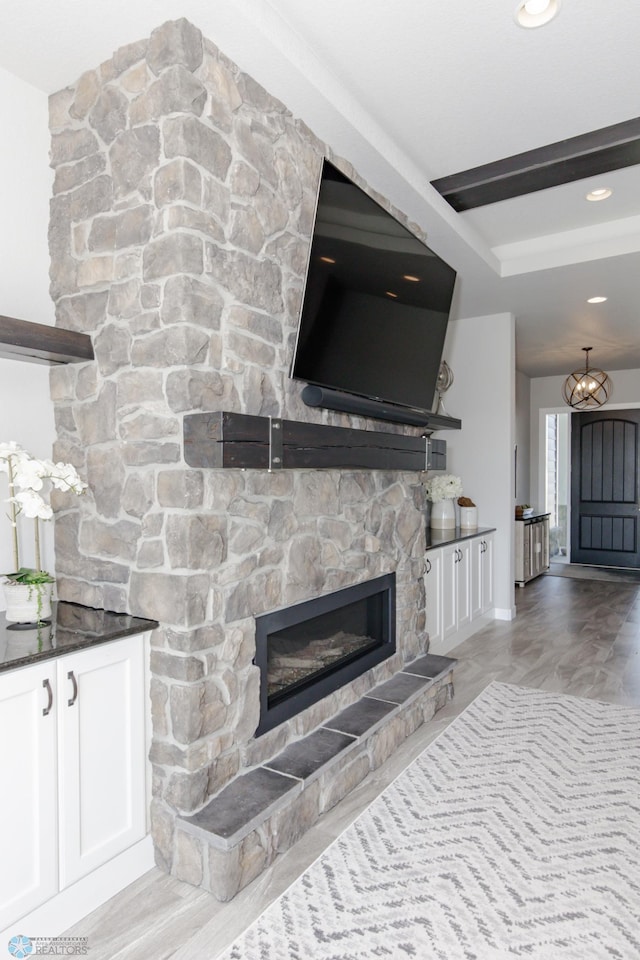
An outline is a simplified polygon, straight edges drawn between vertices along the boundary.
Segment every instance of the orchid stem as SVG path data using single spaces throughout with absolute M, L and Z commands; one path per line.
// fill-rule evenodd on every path
M 35 547 L 35 567 L 36 571 L 41 571 L 40 545 L 39 522 L 39 517 L 34 517 L 34 529 L 35 533 L 34 537 Z
M 19 571 L 18 531 L 17 533 L 17 510 L 15 502 L 12 501 L 15 494 L 14 484 L 14 480 L 11 455 L 7 458 L 8 474 L 8 480 L 10 503 L 10 518 L 12 530 L 13 548 L 13 553 L 15 570 Z

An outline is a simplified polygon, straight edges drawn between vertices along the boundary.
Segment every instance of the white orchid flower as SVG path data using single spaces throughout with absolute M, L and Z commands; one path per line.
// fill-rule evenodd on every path
M 50 505 L 46 503 L 40 495 L 32 490 L 25 490 L 15 495 L 11 502 L 16 503 L 20 512 L 30 519 L 36 519 L 49 520 L 53 515 L 53 511 Z
M 10 504 L 9 518 L 11 526 L 14 561 L 16 570 L 20 570 L 19 546 L 16 520 L 19 514 L 34 520 L 35 560 L 35 569 L 40 571 L 40 557 L 39 520 L 50 520 L 53 516 L 53 509 L 44 497 L 44 481 L 49 481 L 54 488 L 64 491 L 70 491 L 79 495 L 87 488 L 87 484 L 81 480 L 73 465 L 60 462 L 55 463 L 51 460 L 37 460 L 15 442 L 0 442 L 0 472 L 8 474 L 9 490 L 10 496 L 6 502 Z
M 23 490 L 41 490 L 43 486 L 43 479 L 46 475 L 42 463 L 34 459 L 19 459 L 17 463 L 14 467 L 14 482 L 17 487 Z
M 47 469 L 47 475 L 56 489 L 63 490 L 70 490 L 77 494 L 81 494 L 83 490 L 87 488 L 87 484 L 81 480 L 76 470 L 71 464 L 59 462 L 54 464 L 52 461 L 45 461 L 44 463 Z
M 14 456 L 20 453 L 24 453 L 23 449 L 14 441 L 7 442 L 0 442 L 0 459 L 6 460 L 10 456 Z
M 9 464 L 11 459 L 12 465 L 12 469 L 20 458 L 29 456 L 15 441 L 0 443 L 0 472 L 9 473 Z

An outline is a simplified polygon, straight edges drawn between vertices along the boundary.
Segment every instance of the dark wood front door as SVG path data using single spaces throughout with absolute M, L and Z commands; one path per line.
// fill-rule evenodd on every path
M 571 417 L 571 489 L 571 562 L 621 567 L 640 567 L 640 410 L 620 410 L 608 412 L 577 413 Z

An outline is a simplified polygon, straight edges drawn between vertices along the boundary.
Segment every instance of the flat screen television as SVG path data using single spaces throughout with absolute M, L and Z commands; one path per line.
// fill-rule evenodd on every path
M 457 272 L 325 158 L 323 162 L 300 320 L 290 376 L 307 384 L 301 396 L 310 405 L 339 409 L 396 422 L 422 424 L 432 409 Z

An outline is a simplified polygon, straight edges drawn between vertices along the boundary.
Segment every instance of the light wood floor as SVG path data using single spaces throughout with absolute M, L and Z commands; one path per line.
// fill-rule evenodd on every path
M 220 904 L 209 894 L 174 880 L 154 869 L 66 933 L 70 936 L 87 936 L 90 960 L 165 960 L 212 960 L 335 839 L 372 799 L 412 761 L 492 680 L 640 707 L 640 585 L 544 576 L 515 592 L 518 616 L 512 623 L 494 622 L 451 652 L 459 661 L 454 676 L 455 698 L 436 718 L 409 738 L 390 760 L 328 814 L 291 850 L 277 859 L 272 867 L 228 904 Z

